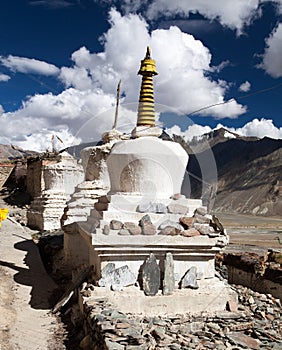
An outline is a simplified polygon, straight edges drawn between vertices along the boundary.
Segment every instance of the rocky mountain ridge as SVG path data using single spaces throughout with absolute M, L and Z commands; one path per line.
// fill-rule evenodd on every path
M 6 161 L 24 158 L 28 157 L 28 156 L 36 154 L 37 152 L 34 151 L 24 150 L 21 148 L 17 146 L 11 145 L 0 144 L 0 162 L 4 162 Z
M 214 179 L 214 175 L 205 173 L 205 178 L 210 179 L 213 194 L 215 198 L 213 208 L 214 211 L 220 212 L 243 213 L 247 214 L 271 216 L 281 215 L 282 211 L 282 140 L 276 140 L 266 137 L 262 139 L 237 136 L 233 133 L 231 138 L 223 136 L 225 130 L 221 129 L 211 133 L 204 138 L 200 140 L 200 145 L 195 144 L 195 140 L 187 143 L 183 139 L 178 136 L 174 137 L 175 141 L 180 142 L 189 154 L 190 158 L 187 170 L 190 174 L 190 179 L 192 191 L 192 197 L 196 198 L 203 195 L 203 184 L 195 178 L 203 178 L 202 169 L 199 159 L 206 159 L 212 155 L 214 159 L 217 169 L 217 179 Z M 205 144 L 203 148 L 203 139 L 205 139 Z M 209 171 L 206 166 L 205 172 Z M 194 152 L 195 149 L 200 151 Z

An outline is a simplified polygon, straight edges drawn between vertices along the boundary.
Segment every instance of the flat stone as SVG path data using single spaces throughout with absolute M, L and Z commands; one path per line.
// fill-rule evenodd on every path
M 237 344 L 248 348 L 251 349 L 260 349 L 260 342 L 257 340 L 240 332 L 232 332 L 227 334 L 227 337 Z
M 151 252 L 150 256 L 145 262 L 142 269 L 142 278 L 143 288 L 145 295 L 152 296 L 153 296 L 157 294 L 160 287 L 160 269 L 155 257 Z
M 141 218 L 139 222 L 139 224 L 143 229 L 144 225 L 148 224 L 152 224 L 152 222 L 150 216 L 147 214 Z
M 151 224 L 146 224 L 143 226 L 142 233 L 145 235 L 152 235 L 156 234 L 156 229 L 155 225 Z
M 198 289 L 199 287 L 197 283 L 197 268 L 194 266 L 192 266 L 185 274 L 183 278 L 181 279 L 180 284 L 180 288 L 187 288 Z
M 130 235 L 130 233 L 128 229 L 122 228 L 118 233 L 118 234 L 123 236 L 128 235 Z
M 167 253 L 166 256 L 166 258 L 164 264 L 164 270 L 163 289 L 163 293 L 164 295 L 168 295 L 172 294 L 175 287 L 174 265 L 173 255 L 171 253 Z
M 169 203 L 168 209 L 169 213 L 177 214 L 181 214 L 183 215 L 187 214 L 189 210 L 188 207 L 180 204 L 175 203 L 171 203 L 170 205 Z
M 114 230 L 119 230 L 121 229 L 123 225 L 122 222 L 121 222 L 117 220 L 112 220 L 110 223 L 110 228 Z
M 185 230 L 180 233 L 182 236 L 186 237 L 190 237 L 199 236 L 200 234 L 200 233 L 197 229 L 193 228 L 189 228 Z
M 173 236 L 178 235 L 180 234 L 180 230 L 176 228 L 171 226 L 168 226 L 164 228 L 160 231 L 161 236 L 162 235 L 169 235 Z
M 98 285 L 101 287 L 110 287 L 114 290 L 122 290 L 123 288 L 124 287 L 135 284 L 136 280 L 136 276 L 132 273 L 127 265 L 126 265 L 119 268 L 112 270 L 111 271 L 112 266 L 108 267 L 107 273 L 102 273 L 102 278 L 98 281 Z M 111 264 L 110 262 L 106 267 Z
M 184 217 L 186 216 L 182 217 L 179 220 L 180 224 L 185 228 L 183 229 L 187 229 L 191 227 L 192 227 L 193 221 L 194 223 L 194 218 L 192 217 Z
M 175 227 L 176 228 L 180 231 L 182 231 L 185 229 L 178 223 L 173 221 L 168 219 L 169 220 L 166 220 L 159 225 L 158 229 L 162 230 L 163 229 L 169 226 L 171 227 Z

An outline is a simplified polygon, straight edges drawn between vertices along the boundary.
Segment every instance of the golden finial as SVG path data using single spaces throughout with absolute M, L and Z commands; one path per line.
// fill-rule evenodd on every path
M 138 74 L 142 76 L 142 82 L 140 92 L 138 111 L 138 115 L 137 126 L 145 125 L 150 126 L 155 126 L 155 120 L 154 101 L 153 80 L 153 76 L 158 74 L 156 68 L 155 61 L 151 57 L 151 51 L 148 45 L 145 58 L 141 61 L 141 65 Z

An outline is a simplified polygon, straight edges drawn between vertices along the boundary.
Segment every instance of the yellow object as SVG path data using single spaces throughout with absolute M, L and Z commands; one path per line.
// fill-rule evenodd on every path
M 151 59 L 151 54 L 150 49 L 148 46 L 145 58 L 141 61 L 141 65 L 138 74 L 142 76 L 142 81 L 139 100 L 138 113 L 137 126 L 155 126 L 155 120 L 154 99 L 153 80 L 153 76 L 158 74 L 156 68 L 155 60 Z
M 10 210 L 6 209 L 1 209 L 0 207 L 0 227 L 2 226 L 1 221 L 5 220 L 7 218 L 8 212 Z

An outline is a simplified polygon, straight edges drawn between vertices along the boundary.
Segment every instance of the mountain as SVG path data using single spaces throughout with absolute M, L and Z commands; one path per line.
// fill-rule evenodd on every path
M 0 162 L 17 159 L 25 158 L 28 156 L 36 154 L 36 152 L 34 151 L 28 151 L 24 150 L 19 147 L 12 145 L 6 145 L 0 144 Z
M 245 137 L 234 134 L 236 133 L 227 134 L 224 128 L 214 131 L 190 142 L 186 142 L 179 136 L 174 137 L 175 141 L 179 142 L 186 149 L 190 157 L 187 169 L 188 170 L 191 189 L 191 197 L 196 198 L 203 197 L 204 200 L 208 197 L 214 199 L 213 211 L 232 212 L 270 216 L 282 214 L 282 140 L 276 140 L 266 137 L 262 139 Z M 217 173 L 213 172 L 213 158 L 215 162 Z

